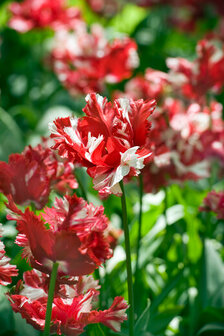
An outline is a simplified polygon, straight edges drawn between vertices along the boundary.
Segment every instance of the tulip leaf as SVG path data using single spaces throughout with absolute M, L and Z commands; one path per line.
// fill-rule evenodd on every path
M 219 331 L 224 333 L 224 324 L 222 323 L 211 323 L 209 324 L 208 324 L 203 327 L 198 331 L 197 336 L 202 335 L 205 333 L 210 332 L 212 332 Z
M 2 286 L 0 288 L 0 316 L 1 334 L 7 334 L 7 335 L 11 333 L 13 334 L 14 327 L 15 325 L 13 316 L 13 312 L 11 308 L 10 304 L 5 295 L 7 288 Z
M 13 120 L 11 116 L 1 108 L 0 109 L 0 160 L 7 160 L 9 154 L 13 152 L 19 152 L 23 149 L 23 145 L 22 134 L 21 130 L 14 120 Z
M 105 334 L 100 324 L 94 324 L 90 326 L 89 324 L 88 329 L 88 335 L 90 336 L 94 336 L 96 335 L 101 336 L 105 336 Z
M 202 264 L 201 281 L 201 285 L 199 288 L 199 292 L 201 301 L 204 308 L 211 306 L 213 307 L 222 308 L 224 305 L 224 266 L 221 258 L 216 250 L 215 250 L 213 242 L 210 240 L 206 240 L 204 244 L 204 250 Z
M 150 311 L 149 313 L 150 307 L 150 299 L 149 301 L 148 299 L 146 308 L 144 310 L 136 323 L 135 327 L 135 331 L 136 335 L 142 335 L 142 332 L 146 331 L 146 330 L 148 323 L 150 315 Z

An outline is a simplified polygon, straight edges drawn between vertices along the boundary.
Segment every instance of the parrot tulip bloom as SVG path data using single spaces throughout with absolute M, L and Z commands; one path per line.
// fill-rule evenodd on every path
M 224 60 L 223 45 L 221 49 L 216 46 L 213 40 L 205 39 L 198 42 L 197 47 L 197 58 L 192 62 L 189 61 L 183 58 L 167 58 L 167 65 L 170 69 L 169 78 L 173 85 L 173 88 L 181 92 L 183 96 L 191 100 L 204 104 L 206 100 L 206 95 L 208 92 L 219 93 L 223 85 L 224 71 Z
M 87 105 L 83 110 L 87 116 L 80 118 L 60 118 L 50 124 L 51 136 L 56 142 L 54 149 L 58 149 L 58 153 L 63 157 L 67 158 L 71 161 L 77 162 L 86 167 L 89 175 L 93 178 L 94 188 L 102 193 L 112 193 L 118 195 L 122 194 L 119 183 L 125 177 L 129 177 L 138 175 L 146 162 L 150 157 L 152 153 L 150 146 L 148 144 L 148 138 L 150 126 L 148 119 L 155 108 L 155 100 L 146 101 L 140 100 L 136 101 L 125 99 L 119 99 L 114 101 L 114 107 L 106 99 L 97 94 L 91 94 L 86 97 Z
M 92 92 L 102 92 L 105 88 L 105 83 L 117 83 L 131 76 L 133 69 L 137 67 L 139 63 L 137 52 L 137 46 L 134 40 L 127 37 L 117 38 L 112 41 L 108 40 L 105 30 L 99 25 L 92 25 L 88 32 L 88 26 L 82 23 L 74 31 L 60 30 L 55 36 L 54 43 L 49 62 L 51 66 L 61 82 L 69 91 L 74 96 L 85 94 Z M 116 59 L 117 63 L 115 68 L 113 59 Z
M 49 194 L 51 189 L 55 189 L 59 191 L 66 192 L 69 190 L 77 188 L 78 186 L 73 173 L 74 165 L 68 161 L 64 161 L 57 157 L 51 149 L 47 147 L 46 142 L 33 148 L 30 146 L 26 147 L 21 154 L 10 154 L 8 165 L 6 162 L 0 161 L 0 192 L 3 192 L 6 196 L 11 195 L 15 203 L 21 205 L 28 205 L 32 202 L 34 203 L 37 209 L 41 209 L 48 201 Z
M 9 22 L 9 26 L 14 29 L 21 33 L 24 33 L 32 29 L 37 28 L 52 28 L 53 30 L 57 30 L 63 27 L 69 29 L 74 28 L 81 19 L 80 12 L 77 8 L 67 8 L 64 0 L 26 0 L 20 3 L 14 2 L 9 6 L 12 16 Z
M 58 156 L 57 156 L 55 152 L 50 149 L 50 141 L 44 138 L 42 142 L 33 148 L 30 146 L 26 147 L 22 154 L 23 154 L 31 161 L 37 161 L 39 166 L 42 165 L 45 170 L 45 174 L 49 180 L 50 188 L 55 190 L 61 194 L 70 193 L 72 189 L 78 189 L 78 184 L 74 176 L 74 165 L 67 160 L 63 160 Z
M 98 289 L 98 281 L 94 280 L 91 276 L 87 276 L 77 278 L 75 284 L 71 285 L 66 285 L 62 284 L 58 285 L 54 295 L 51 320 L 51 333 L 77 336 L 81 334 L 85 326 L 92 323 L 102 323 L 116 332 L 120 331 L 120 326 L 123 321 L 127 319 L 126 310 L 129 307 L 122 297 L 116 297 L 108 310 L 101 311 L 93 310 L 92 306 L 95 304 L 96 299 L 99 294 Z M 40 331 L 44 330 L 48 290 L 49 276 L 40 272 L 34 270 L 24 273 L 24 284 L 21 280 L 17 285 L 13 294 L 8 294 L 9 300 L 14 311 L 19 312 L 26 321 Z
M 45 167 L 36 160 L 32 160 L 22 153 L 23 154 L 10 154 L 8 163 L 0 161 L 0 192 L 3 192 L 6 196 L 11 194 L 16 204 L 26 205 L 32 202 L 35 204 L 36 208 L 40 209 L 47 203 L 49 194 L 50 182 L 47 176 Z
M 168 74 L 154 69 L 148 68 L 143 76 L 139 75 L 129 80 L 125 85 L 125 92 L 115 91 L 115 98 L 123 97 L 132 98 L 133 100 L 144 99 L 144 100 L 151 99 L 156 99 L 157 101 L 161 100 L 164 96 L 168 87 L 169 83 L 168 78 Z
M 10 210 L 9 219 L 17 220 L 17 228 L 19 232 L 16 242 L 19 245 L 24 247 L 23 257 L 27 258 L 33 267 L 47 273 L 51 272 L 53 263 L 57 262 L 59 264 L 58 273 L 59 276 L 66 275 L 72 275 L 76 276 L 88 274 L 108 259 L 112 254 L 110 247 L 104 236 L 104 232 L 108 226 L 108 221 L 106 217 L 103 213 L 103 207 L 94 207 L 93 204 L 87 204 L 84 200 L 74 195 L 72 197 L 67 196 L 62 199 L 56 199 L 55 203 L 55 207 L 47 208 L 38 216 L 27 208 L 24 213 L 17 208 L 10 198 L 7 205 Z
M 222 118 L 222 105 L 214 101 L 208 106 L 202 106 L 196 103 L 192 103 L 186 109 L 181 100 L 170 98 L 166 98 L 161 108 L 154 116 L 152 123 L 151 135 L 153 154 L 153 161 L 143 170 L 144 178 L 144 187 L 147 192 L 155 191 L 171 183 L 181 183 L 187 180 L 197 180 L 209 177 L 210 173 L 211 163 L 214 159 L 218 159 L 223 166 L 224 158 L 223 140 L 224 132 L 224 124 Z

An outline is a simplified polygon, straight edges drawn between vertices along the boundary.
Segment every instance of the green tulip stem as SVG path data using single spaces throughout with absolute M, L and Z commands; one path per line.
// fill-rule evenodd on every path
M 43 336 L 49 336 L 50 334 L 50 327 L 51 321 L 52 307 L 54 295 L 56 280 L 57 276 L 57 272 L 59 264 L 56 261 L 53 265 L 52 271 L 51 273 L 49 289 L 48 294 L 47 308 L 46 312 L 45 321 L 45 326 Z
M 135 278 L 136 283 L 137 281 L 139 266 L 139 261 L 140 249 L 142 234 L 142 208 L 143 190 L 143 182 L 142 175 L 140 175 L 139 178 L 139 210 L 138 227 L 138 236 L 137 243 L 136 260 Z
M 129 311 L 129 336 L 134 336 L 134 308 L 133 287 L 132 274 L 131 259 L 130 240 L 129 235 L 129 231 L 127 217 L 127 210 L 125 192 L 123 184 L 123 180 L 122 182 L 121 180 L 120 185 L 122 192 L 121 202 L 122 208 L 122 213 L 123 225 L 125 240 L 126 263 L 127 272 L 128 290 Z

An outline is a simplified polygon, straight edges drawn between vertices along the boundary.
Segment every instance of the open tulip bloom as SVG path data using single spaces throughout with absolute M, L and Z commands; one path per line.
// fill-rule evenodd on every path
M 107 241 L 103 235 L 108 226 L 108 221 L 106 217 L 103 213 L 103 207 L 95 207 L 91 204 L 87 204 L 84 200 L 74 195 L 64 197 L 64 199 L 56 199 L 55 203 L 55 207 L 47 208 L 38 216 L 27 208 L 24 213 L 15 206 L 10 197 L 8 207 L 10 210 L 9 219 L 17 220 L 17 228 L 19 232 L 16 243 L 24 248 L 23 252 L 23 256 L 28 259 L 31 265 L 35 268 L 43 272 L 49 273 L 52 269 L 52 265 L 58 262 L 58 275 L 72 275 L 76 276 L 90 274 L 96 268 L 112 256 L 112 252 Z
M 50 125 L 51 136 L 55 141 L 55 148 L 62 157 L 69 158 L 70 161 L 77 162 L 87 168 L 87 172 L 93 179 L 94 188 L 104 194 L 108 194 L 112 193 L 119 196 L 122 194 L 119 184 L 124 178 L 138 175 L 152 154 L 148 140 L 148 136 L 150 125 L 148 119 L 155 108 L 155 100 L 145 101 L 141 100 L 135 101 L 127 99 L 121 99 L 115 100 L 113 105 L 107 101 L 107 99 L 97 94 L 91 94 L 86 97 L 87 104 L 83 111 L 87 115 L 79 119 L 75 117 L 59 118 Z
M 50 332 L 53 333 L 76 336 L 81 334 L 84 330 L 83 329 L 86 325 L 100 322 L 110 328 L 115 332 L 120 331 L 120 326 L 123 321 L 127 319 L 126 310 L 129 307 L 122 297 L 116 297 L 108 310 L 100 311 L 94 309 L 99 291 L 98 281 L 94 280 L 92 276 L 74 277 L 70 279 L 73 284 L 57 284 L 53 300 L 51 322 Z M 24 272 L 24 283 L 20 280 L 12 293 L 8 294 L 8 298 L 11 303 L 13 310 L 20 313 L 29 323 L 39 330 L 44 330 L 48 290 L 49 276 L 36 270 Z
M 9 157 L 8 163 L 0 161 L 0 192 L 4 193 L 7 197 L 10 194 L 16 204 L 26 206 L 31 204 L 35 205 L 36 209 L 42 209 L 48 201 L 49 195 L 52 189 L 59 191 L 61 193 L 66 193 L 78 187 L 78 185 L 73 173 L 74 165 L 67 161 L 61 160 L 49 147 L 45 138 L 42 143 L 33 148 L 31 146 L 27 146 L 21 154 L 11 154 Z
M 62 0 L 53 0 L 55 1 L 47 0 L 26 0 L 20 3 L 16 2 L 11 3 L 9 7 L 12 16 L 9 22 L 9 26 L 14 29 L 21 33 L 24 33 L 31 30 L 35 28 L 37 29 L 50 28 L 54 30 L 63 29 L 69 29 L 74 28 L 81 19 L 80 11 L 76 8 L 68 8 L 66 1 Z
M 72 162 L 77 162 L 87 168 L 87 172 L 93 179 L 94 188 L 103 196 L 110 194 L 114 194 L 122 197 L 121 201 L 122 205 L 123 223 L 125 239 L 126 263 L 127 271 L 128 293 L 130 307 L 129 316 L 129 335 L 134 336 L 134 308 L 130 244 L 129 237 L 129 230 L 127 220 L 126 205 L 125 196 L 123 188 L 123 179 L 125 178 L 139 175 L 141 170 L 150 159 L 152 155 L 151 144 L 149 136 L 151 123 L 149 122 L 149 118 L 155 108 L 156 103 L 155 100 L 143 101 L 143 99 L 135 101 L 131 99 L 123 98 L 115 100 L 113 105 L 104 98 L 98 94 L 93 93 L 86 96 L 86 100 L 87 104 L 83 110 L 86 116 L 78 119 L 74 117 L 59 118 L 50 124 L 51 137 L 55 140 L 55 145 L 53 148 L 58 150 L 58 154 Z
M 89 27 L 83 21 L 76 25 L 75 30 L 59 30 L 55 36 L 52 50 L 49 59 L 49 63 L 60 81 L 73 96 L 78 96 L 92 92 L 104 92 L 106 83 L 118 83 L 125 79 L 129 78 L 132 74 L 133 70 L 138 66 L 139 62 L 137 51 L 137 46 L 134 40 L 126 36 L 116 38 L 112 41 L 108 39 L 106 30 L 102 26 L 95 24 Z M 115 58 L 118 64 L 114 68 L 113 61 Z
M 112 255 L 105 233 L 108 228 L 108 221 L 103 212 L 103 206 L 95 207 L 74 195 L 64 197 L 64 199 L 56 199 L 55 207 L 47 208 L 38 216 L 27 208 L 24 213 L 17 208 L 11 197 L 6 207 L 10 208 L 8 218 L 16 220 L 19 233 L 16 240 L 17 244 L 23 246 L 23 257 L 27 258 L 34 269 L 24 273 L 24 284 L 19 280 L 13 293 L 8 294 L 13 310 L 18 313 L 37 329 L 44 330 L 46 326 L 46 319 L 48 308 L 48 295 L 50 296 L 51 278 L 49 274 L 56 263 L 59 267 L 55 279 L 53 295 L 50 312 L 49 332 L 68 335 L 78 335 L 83 332 L 83 328 L 88 324 L 101 322 L 117 333 L 120 329 L 120 325 L 127 317 L 125 312 L 128 306 L 122 297 L 116 297 L 108 310 L 100 311 L 92 309 L 98 295 L 98 281 L 94 280 L 92 276 L 82 276 L 90 273 Z M 16 270 L 11 265 L 9 276 L 16 275 Z

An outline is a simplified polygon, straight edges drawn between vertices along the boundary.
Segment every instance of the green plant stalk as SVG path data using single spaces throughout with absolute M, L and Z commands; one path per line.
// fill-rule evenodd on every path
M 84 186 L 78 172 L 77 173 L 77 169 L 75 175 L 75 176 L 77 180 L 81 194 L 83 199 L 88 202 L 88 199 L 87 194 L 85 190 Z M 101 286 L 102 281 L 100 276 L 99 269 L 95 269 L 95 275 L 96 279 L 100 280 L 99 281 L 99 285 Z M 102 305 L 102 294 L 100 291 L 99 302 L 100 308 Z
M 99 336 L 105 336 L 105 334 L 101 327 L 99 323 L 98 322 L 97 327 L 99 332 Z
M 34 212 L 34 215 L 36 210 L 34 203 L 32 201 L 30 204 L 31 211 Z
M 122 208 L 122 216 L 124 232 L 125 240 L 126 263 L 127 272 L 128 290 L 129 311 L 129 336 L 134 336 L 134 306 L 133 285 L 132 276 L 131 257 L 130 240 L 129 235 L 129 231 L 127 217 L 127 210 L 125 193 L 123 183 L 121 180 L 120 185 L 122 192 L 121 202 Z
M 96 268 L 94 272 L 95 277 L 98 281 L 99 279 L 99 285 L 101 289 L 102 287 L 102 280 L 100 274 L 99 268 Z M 101 310 L 102 308 L 102 291 L 100 291 L 99 298 L 99 306 Z
M 142 175 L 140 175 L 139 178 L 139 208 L 138 229 L 137 249 L 136 252 L 136 259 L 135 276 L 135 283 L 136 285 L 138 281 L 139 263 L 140 247 L 141 243 L 142 233 L 142 208 L 143 190 L 143 182 Z
M 81 192 L 83 199 L 86 199 L 84 200 L 88 201 L 86 192 L 80 177 L 78 173 L 76 171 L 75 176 L 79 186 L 79 188 Z
M 43 336 L 49 336 L 50 334 L 50 327 L 52 310 L 52 306 L 54 295 L 56 280 L 57 276 L 57 272 L 59 264 L 56 262 L 55 262 L 52 269 L 50 281 L 48 295 L 47 307 L 45 319 L 45 326 Z

